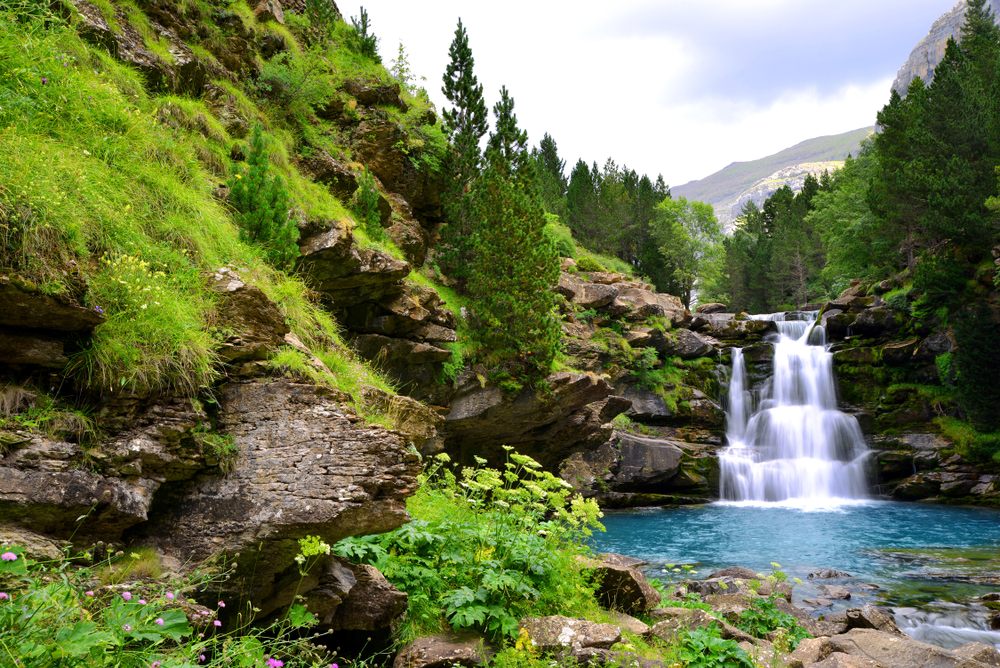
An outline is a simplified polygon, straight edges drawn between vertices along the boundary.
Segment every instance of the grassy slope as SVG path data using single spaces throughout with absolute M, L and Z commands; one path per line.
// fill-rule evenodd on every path
M 733 163 L 722 170 L 703 179 L 671 188 L 674 197 L 682 197 L 715 205 L 732 201 L 757 181 L 767 177 L 783 168 L 807 162 L 820 162 L 844 160 L 849 153 L 857 154 L 861 141 L 875 128 L 869 127 L 842 134 L 810 139 L 770 156 L 754 161 Z

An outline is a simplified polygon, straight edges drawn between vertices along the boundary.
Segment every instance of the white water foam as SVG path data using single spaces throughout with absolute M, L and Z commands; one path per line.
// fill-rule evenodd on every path
M 745 363 L 740 349 L 733 349 L 733 371 L 730 383 L 727 428 L 728 447 L 720 454 L 721 480 L 720 496 L 723 501 L 738 502 L 750 505 L 773 504 L 794 508 L 824 510 L 866 501 L 868 497 L 868 449 L 857 421 L 838 410 L 832 359 L 825 342 L 825 332 L 815 321 L 817 313 L 790 313 L 756 317 L 776 321 L 779 332 L 774 348 L 773 374 L 759 394 L 747 387 Z

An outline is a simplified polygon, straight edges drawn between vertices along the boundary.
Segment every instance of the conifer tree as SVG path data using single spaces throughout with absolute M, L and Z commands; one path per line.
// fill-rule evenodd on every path
M 486 106 L 483 97 L 483 88 L 474 74 L 474 60 L 465 29 L 460 18 L 449 52 L 450 61 L 443 78 L 444 84 L 442 91 L 452 106 L 443 110 L 445 128 L 452 144 L 443 166 L 448 182 L 443 198 L 445 222 L 437 255 L 438 264 L 445 273 L 459 281 L 460 290 L 467 281 L 475 244 L 475 222 L 473 218 L 471 192 L 481 167 L 480 141 L 486 134 L 488 127 Z
M 517 123 L 517 118 L 514 112 L 514 102 L 505 86 L 501 86 L 500 99 L 493 108 L 496 119 L 496 131 L 491 134 L 487 147 L 487 154 L 493 153 L 492 159 L 501 161 L 511 175 L 526 176 L 525 172 L 528 167 L 528 137 L 526 131 L 519 129 Z

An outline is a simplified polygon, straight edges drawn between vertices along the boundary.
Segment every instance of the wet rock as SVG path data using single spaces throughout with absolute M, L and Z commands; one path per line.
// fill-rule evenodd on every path
M 527 630 L 533 647 L 542 652 L 555 652 L 565 648 L 579 649 L 584 648 L 607 649 L 621 641 L 621 629 L 613 624 L 603 624 L 556 615 L 538 618 L 530 617 L 520 620 L 521 627 Z
M 712 337 L 725 341 L 758 341 L 768 334 L 777 332 L 777 324 L 771 321 L 757 320 L 737 320 L 729 314 L 717 314 L 718 319 L 714 319 L 711 314 L 707 314 L 710 319 L 711 325 L 709 332 Z
M 456 634 L 442 635 L 418 638 L 404 648 L 397 656 L 393 664 L 393 668 L 450 668 L 455 665 L 465 668 L 476 668 L 487 664 L 495 652 L 485 643 L 483 638 L 470 633 L 460 635 Z
M 941 482 L 927 475 L 919 474 L 909 478 L 894 489 L 892 495 L 894 498 L 902 500 L 918 500 L 932 497 L 937 495 L 941 487 Z
M 750 580 L 756 579 L 763 580 L 762 576 L 751 569 L 737 566 L 734 566 L 712 572 L 706 579 L 722 578 L 729 577 Z
M 630 613 L 643 612 L 656 607 L 660 602 L 662 597 L 648 582 L 636 565 L 625 565 L 613 554 L 601 554 L 599 560 L 579 558 L 581 568 L 594 573 L 601 583 L 596 595 L 603 606 L 609 609 Z
M 820 598 L 816 599 L 812 598 L 810 599 L 803 599 L 803 603 L 804 602 L 811 606 L 816 607 L 833 607 L 833 601 L 826 599 Z
M 851 593 L 846 588 L 834 585 L 820 585 L 819 588 L 820 593 L 826 598 L 838 600 L 845 600 L 851 598 Z
M 896 331 L 906 319 L 902 313 L 890 308 L 871 308 L 860 313 L 852 326 L 852 330 L 863 336 L 876 337 L 888 332 Z
M 850 574 L 832 569 L 821 569 L 821 570 L 808 574 L 808 579 L 831 579 L 848 578 L 852 577 Z
M 671 608 L 657 608 L 658 617 L 663 620 L 657 622 L 650 631 L 651 635 L 665 642 L 672 643 L 680 632 L 707 627 L 712 624 L 717 625 L 720 629 L 722 639 L 747 642 L 757 645 L 761 642 L 739 629 L 699 609 Z

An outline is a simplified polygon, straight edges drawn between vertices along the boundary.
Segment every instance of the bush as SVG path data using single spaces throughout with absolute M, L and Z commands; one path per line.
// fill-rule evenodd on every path
M 377 242 L 385 242 L 386 234 L 381 224 L 381 216 L 378 208 L 379 196 L 374 177 L 366 165 L 358 178 L 358 186 L 352 198 L 352 209 L 362 226 L 365 232 L 370 239 Z
M 577 258 L 577 249 L 570 230 L 565 226 L 558 223 L 556 218 L 550 214 L 546 214 L 546 218 L 550 221 L 545 225 L 544 232 L 546 238 L 552 246 L 553 250 L 560 257 Z
M 590 257 L 582 257 L 577 260 L 577 267 L 579 271 L 594 272 L 602 272 L 606 271 L 603 267 Z
M 289 196 L 283 180 L 278 176 L 269 175 L 269 158 L 261 124 L 256 124 L 250 140 L 246 171 L 242 170 L 238 165 L 233 165 L 233 175 L 229 183 L 231 191 L 231 200 L 238 213 L 236 217 L 242 238 L 261 247 L 270 263 L 277 268 L 290 268 L 298 254 L 297 242 L 298 232 L 289 215 Z
M 909 299 L 911 288 L 904 288 L 895 290 L 885 294 L 883 298 L 889 307 L 908 313 L 912 312 Z
M 465 469 L 459 478 L 446 467 L 448 456 L 440 454 L 420 479 L 420 489 L 408 504 L 415 521 L 389 534 L 347 539 L 334 547 L 337 554 L 377 567 L 395 586 L 408 593 L 410 606 L 404 640 L 426 630 L 439 630 L 443 619 L 455 628 L 474 628 L 496 637 L 515 637 L 520 617 L 528 615 L 571 614 L 596 610 L 592 590 L 576 566 L 574 556 L 588 552 L 583 542 L 595 528 L 601 530 L 597 503 L 572 494 L 572 487 L 541 468 L 538 463 L 507 448 L 509 458 L 502 471 L 484 467 L 485 460 L 476 457 L 477 467 Z

